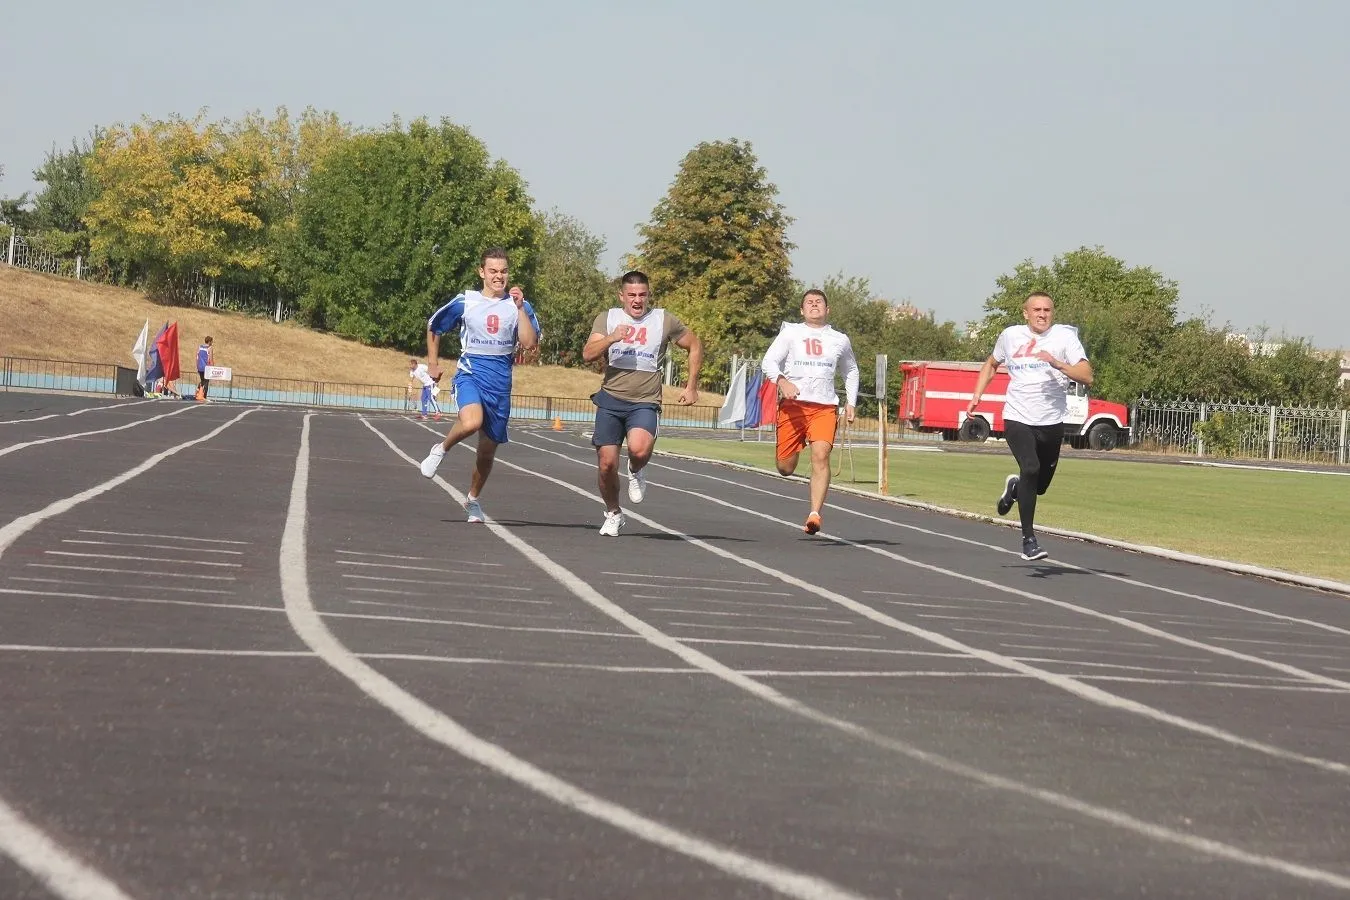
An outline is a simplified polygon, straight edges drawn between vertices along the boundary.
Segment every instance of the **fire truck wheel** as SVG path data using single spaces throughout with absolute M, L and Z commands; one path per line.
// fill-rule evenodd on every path
M 965 419 L 961 426 L 960 433 L 963 440 L 974 442 L 985 442 L 990 436 L 991 430 L 988 421 L 979 415 Z
M 1118 446 L 1119 433 L 1113 422 L 1097 422 L 1088 431 L 1088 445 L 1092 450 L 1107 451 L 1113 450 Z

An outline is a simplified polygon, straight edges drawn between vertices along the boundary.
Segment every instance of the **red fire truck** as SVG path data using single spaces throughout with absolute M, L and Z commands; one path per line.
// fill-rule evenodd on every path
M 982 364 L 978 362 L 918 361 L 901 363 L 904 378 L 899 400 L 898 420 L 921 432 L 940 432 L 945 439 L 983 442 L 992 436 L 1001 438 L 1003 431 L 1003 408 L 1009 376 L 1005 368 L 1000 367 L 983 394 L 975 415 L 969 418 L 966 412 Z M 1129 439 L 1129 411 L 1127 406 L 1091 398 L 1085 385 L 1066 380 L 1068 403 L 1065 437 L 1076 448 L 1090 447 L 1095 450 L 1112 450 Z

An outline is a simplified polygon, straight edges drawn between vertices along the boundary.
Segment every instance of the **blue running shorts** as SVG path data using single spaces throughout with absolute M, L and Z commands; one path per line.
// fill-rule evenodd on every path
M 503 393 L 487 390 L 474 377 L 471 373 L 457 372 L 453 383 L 456 402 L 460 409 L 476 403 L 482 407 L 483 418 L 482 433 L 498 444 L 508 443 L 508 421 L 510 416 L 511 398 L 509 390 Z

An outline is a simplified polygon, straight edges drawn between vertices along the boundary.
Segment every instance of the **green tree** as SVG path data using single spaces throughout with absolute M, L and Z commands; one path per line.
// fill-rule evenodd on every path
M 104 135 L 103 129 L 96 129 L 83 142 L 72 139 L 69 150 L 57 151 L 54 146 L 47 154 L 43 165 L 33 172 L 34 179 L 43 186 L 34 199 L 31 226 L 40 233 L 44 246 L 56 253 L 90 255 L 90 242 L 85 217 L 90 204 L 98 193 L 98 185 L 89 167 L 95 148 Z
M 541 339 L 541 357 L 546 363 L 580 364 L 580 351 L 589 337 L 594 318 L 599 312 L 613 305 L 616 290 L 601 268 L 600 258 L 606 248 L 603 239 L 593 234 L 577 219 L 554 210 L 541 216 L 542 233 L 532 291 L 527 292 L 541 320 L 547 320 Z
M 1250 358 L 1254 379 L 1260 386 L 1261 399 L 1271 402 L 1292 405 L 1336 405 L 1344 402 L 1345 393 L 1339 384 L 1340 367 L 1338 355 L 1321 353 L 1305 338 L 1282 338 L 1269 351 L 1259 350 Z M 1261 339 L 1255 346 L 1262 348 L 1271 343 Z
M 1152 397 L 1161 399 L 1176 398 L 1218 400 L 1259 400 L 1261 389 L 1252 375 L 1251 356 L 1245 342 L 1234 338 L 1227 328 L 1214 326 L 1205 318 L 1191 318 L 1179 324 L 1169 336 L 1158 357 L 1153 361 L 1154 375 L 1144 390 Z
M 96 145 L 87 165 L 99 188 L 85 212 L 94 258 L 128 261 L 146 275 L 148 294 L 165 302 L 184 303 L 192 296 L 194 279 L 200 274 L 216 277 L 229 272 L 254 272 L 266 262 L 262 237 L 264 208 L 261 189 L 272 162 L 253 147 L 232 140 L 224 125 L 206 122 L 202 113 L 190 121 L 177 116 L 164 121 L 147 119 L 129 127 L 113 126 Z
M 1095 371 L 1094 394 L 1118 402 L 1130 402 L 1148 389 L 1156 374 L 1154 368 L 1175 326 L 1179 285 L 1149 267 L 1131 267 L 1100 249 L 1083 247 L 1055 258 L 1048 267 L 1028 260 L 1019 264 L 1012 274 L 997 279 L 998 292 L 985 301 L 986 314 L 978 332 L 990 348 L 1002 328 L 1023 322 L 1022 305 L 1030 292 L 1046 291 L 1056 302 L 1056 321 L 1076 326 Z
M 714 385 L 732 353 L 752 355 L 764 350 L 784 319 L 791 316 L 797 305 L 792 290 L 789 254 L 793 247 L 785 233 L 792 220 L 777 200 L 777 192 L 747 141 L 733 140 L 700 143 L 684 157 L 669 192 L 654 209 L 650 221 L 639 228 L 641 243 L 627 265 L 649 273 L 655 299 L 690 325 L 705 340 L 705 369 Z
M 22 231 L 28 229 L 31 214 L 29 193 L 25 192 L 17 197 L 0 198 L 0 223 Z M 4 167 L 0 165 L 0 180 L 4 174 Z
M 465 128 L 442 119 L 436 126 L 420 118 L 405 127 L 397 121 L 382 131 L 358 134 L 334 147 L 314 166 L 296 203 L 296 227 L 282 256 L 283 276 L 296 289 L 301 317 L 312 325 L 368 343 L 414 349 L 421 344 L 427 318 L 442 300 L 478 283 L 481 250 L 497 244 L 511 251 L 512 279 L 531 283 L 541 228 L 522 178 L 502 160 L 492 161 L 486 147 Z

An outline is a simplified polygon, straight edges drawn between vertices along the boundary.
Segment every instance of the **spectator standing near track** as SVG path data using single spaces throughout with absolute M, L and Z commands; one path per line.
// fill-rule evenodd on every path
M 433 419 L 438 421 L 441 417 L 440 410 L 434 399 L 435 381 L 429 374 L 427 364 L 411 357 L 409 359 L 410 369 L 409 376 L 412 382 L 416 384 L 420 390 L 419 420 L 427 420 L 429 412 L 434 410 Z M 409 392 L 415 389 L 410 385 Z
M 465 507 L 468 523 L 483 523 L 484 515 L 479 498 L 492 468 L 498 446 L 507 442 L 512 383 L 512 369 L 517 343 L 528 350 L 536 346 L 540 327 L 531 305 L 522 298 L 507 295 L 508 261 L 506 250 L 498 247 L 483 251 L 479 273 L 483 289 L 464 291 L 438 309 L 429 319 L 427 333 L 427 374 L 434 380 L 440 376 L 439 345 L 441 335 L 455 328 L 460 328 L 461 354 L 452 385 L 459 408 L 457 420 L 442 442 L 434 445 L 420 466 L 422 476 L 433 478 L 446 451 L 470 436 L 478 434 L 477 453 Z
M 199 386 L 195 399 L 199 402 L 206 402 L 209 388 L 209 381 L 206 377 L 205 371 L 207 367 L 214 365 L 213 346 L 213 337 L 208 335 L 204 339 L 202 344 L 197 348 L 196 361 L 199 378 Z
M 619 503 L 619 452 L 626 439 L 628 447 L 628 498 L 635 504 L 644 500 L 646 487 L 643 471 L 654 448 L 662 406 L 661 356 L 671 343 L 689 352 L 689 378 L 677 401 L 683 406 L 696 403 L 703 352 L 701 339 L 669 311 L 650 307 L 650 279 L 641 271 L 630 271 L 620 279 L 619 306 L 597 315 L 582 354 L 585 362 L 605 361 L 602 386 L 591 398 L 597 409 L 592 441 L 597 451 L 598 486 L 605 506 L 605 518 L 598 533 L 615 538 L 626 520 Z
M 812 471 L 809 490 L 810 510 L 802 530 L 812 535 L 821 531 L 823 509 L 831 477 L 830 458 L 837 429 L 839 399 L 835 385 L 840 367 L 843 371 L 846 397 L 845 417 L 850 424 L 855 420 L 860 375 L 849 337 L 828 324 L 828 300 L 824 292 L 813 288 L 804 293 L 801 305 L 802 323 L 785 323 L 765 354 L 761 367 L 766 381 L 777 384 L 781 396 L 776 419 L 776 462 L 778 473 L 787 477 L 795 472 L 801 451 L 809 447 Z
M 1022 557 L 1027 560 L 1044 559 L 1049 553 L 1040 547 L 1033 528 L 1037 498 L 1046 493 L 1055 474 L 1064 435 L 1064 421 L 1067 415 L 1067 380 L 1090 386 L 1095 376 L 1075 328 L 1054 323 L 1054 301 L 1048 294 L 1038 292 L 1030 294 L 1022 307 L 1026 324 L 1010 326 L 1001 333 L 980 371 L 966 415 L 974 416 L 983 392 L 1001 364 L 1007 367 L 1010 379 L 1003 412 L 1005 440 L 1019 467 L 1019 473 L 1008 476 L 996 507 L 999 514 L 1005 516 L 1015 502 L 1019 508 L 1022 536 Z

